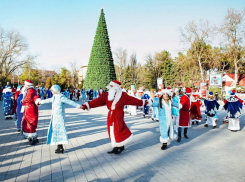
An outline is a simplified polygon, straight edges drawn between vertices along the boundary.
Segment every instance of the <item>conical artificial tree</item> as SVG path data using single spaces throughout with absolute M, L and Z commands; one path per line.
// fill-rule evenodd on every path
M 111 50 L 110 45 L 106 22 L 103 9 L 101 9 L 101 12 L 95 36 L 94 41 L 91 52 L 86 75 L 84 85 L 83 87 L 87 89 L 87 88 L 96 89 L 100 88 L 100 87 L 104 89 L 109 83 L 111 81 L 116 79 L 115 69 Z

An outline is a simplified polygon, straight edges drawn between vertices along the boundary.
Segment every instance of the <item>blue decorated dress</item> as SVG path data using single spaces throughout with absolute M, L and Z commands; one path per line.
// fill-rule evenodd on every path
M 178 130 L 179 124 L 179 112 L 180 108 L 179 110 L 180 100 L 180 96 L 177 96 L 177 95 L 173 97 L 172 102 L 172 110 L 173 122 L 175 130 L 176 131 Z
M 3 109 L 4 115 L 6 119 L 11 118 L 15 117 L 14 116 L 13 107 L 13 95 L 11 91 L 13 90 L 10 88 L 5 88 L 3 91 Z
M 145 105 L 147 106 L 143 106 L 143 115 L 148 115 L 149 111 L 149 106 Z M 149 100 L 150 98 L 149 94 L 145 93 L 142 97 L 141 95 L 141 99 Z
M 98 93 L 95 89 L 93 92 L 93 99 L 96 99 L 98 95 Z
M 227 101 L 224 106 L 224 108 L 227 112 L 227 115 L 229 119 L 229 122 L 228 129 L 232 131 L 236 131 L 240 130 L 240 123 L 239 119 L 241 116 L 241 110 L 243 106 L 243 105 L 239 100 L 239 99 L 232 97 L 230 97 Z
M 170 141 L 170 139 L 176 139 L 176 135 L 174 132 L 174 128 L 172 119 L 171 106 L 171 101 L 169 100 L 167 104 L 163 99 L 162 102 L 162 109 L 160 106 L 160 99 L 157 101 L 152 103 L 152 107 L 157 107 L 159 112 L 159 122 L 160 134 L 161 134 L 160 138 L 160 142 L 162 143 L 166 143 Z
M 60 93 L 58 94 L 54 94 L 53 97 L 48 99 L 44 100 L 41 101 L 41 104 L 50 103 L 52 103 L 52 113 L 51 120 L 49 126 L 47 137 L 47 144 L 55 145 L 62 144 L 67 144 L 68 142 L 68 138 L 66 133 L 65 122 L 64 117 L 65 119 L 65 111 L 64 104 L 68 104 L 77 108 L 80 108 L 80 105 L 73 101 L 72 101 L 64 96 L 64 95 Z
M 17 129 L 21 129 L 22 128 L 21 126 L 22 122 L 21 124 L 23 116 L 23 112 L 21 112 L 22 104 L 23 97 L 23 93 L 21 91 L 17 99 L 17 107 L 16 111 L 17 115 L 16 123 Z
M 159 116 L 158 107 L 152 107 L 152 119 L 155 120 L 159 121 Z M 159 98 L 158 97 L 154 97 L 153 99 L 153 103 L 159 102 Z

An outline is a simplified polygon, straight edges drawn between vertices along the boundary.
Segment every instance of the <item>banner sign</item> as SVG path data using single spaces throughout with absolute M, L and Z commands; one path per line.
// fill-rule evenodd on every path
M 207 83 L 202 83 L 200 84 L 201 86 L 200 93 L 201 97 L 206 97 L 207 95 Z
M 222 78 L 221 74 L 210 74 L 210 86 L 222 86 Z

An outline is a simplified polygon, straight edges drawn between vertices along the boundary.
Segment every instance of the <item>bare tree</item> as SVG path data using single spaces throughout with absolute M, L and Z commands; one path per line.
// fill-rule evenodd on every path
M 203 65 L 207 59 L 207 46 L 215 32 L 215 26 L 210 26 L 209 22 L 207 21 L 200 20 L 199 24 L 198 24 L 194 21 L 189 22 L 184 28 L 180 28 L 181 37 L 181 41 L 185 44 L 188 44 L 193 58 L 197 63 L 198 67 L 199 67 L 200 71 L 201 80 L 204 81 L 204 70 Z
M 224 37 L 225 43 L 225 47 L 234 65 L 235 78 L 234 85 L 235 87 L 238 82 L 238 76 L 239 70 L 243 64 L 245 60 L 245 47 L 244 43 L 245 37 L 245 8 L 243 11 L 239 11 L 232 9 L 228 9 L 228 10 L 223 23 L 221 26 L 220 31 Z
M 127 50 L 122 48 L 118 48 L 114 53 L 114 58 L 116 66 L 115 66 L 117 78 L 120 82 L 123 81 L 123 76 L 125 69 L 127 65 Z
M 69 64 L 71 68 L 71 72 L 72 84 L 74 87 L 78 87 L 78 74 L 80 66 L 77 66 L 77 62 L 75 61 L 71 61 L 73 62 L 69 62 Z
M 11 31 L 7 31 L 0 27 L 0 82 L 3 84 L 7 81 L 8 77 L 19 67 L 23 65 L 28 62 L 30 62 L 34 60 L 35 56 L 28 55 L 24 55 L 28 48 L 28 45 L 24 38 L 18 32 L 13 30 Z

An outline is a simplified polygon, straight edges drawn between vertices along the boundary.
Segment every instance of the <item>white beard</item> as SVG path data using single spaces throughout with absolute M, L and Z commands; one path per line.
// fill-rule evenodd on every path
M 109 101 L 113 101 L 115 97 L 117 90 L 116 88 L 112 87 L 110 89 L 109 87 L 108 95 L 108 99 Z

